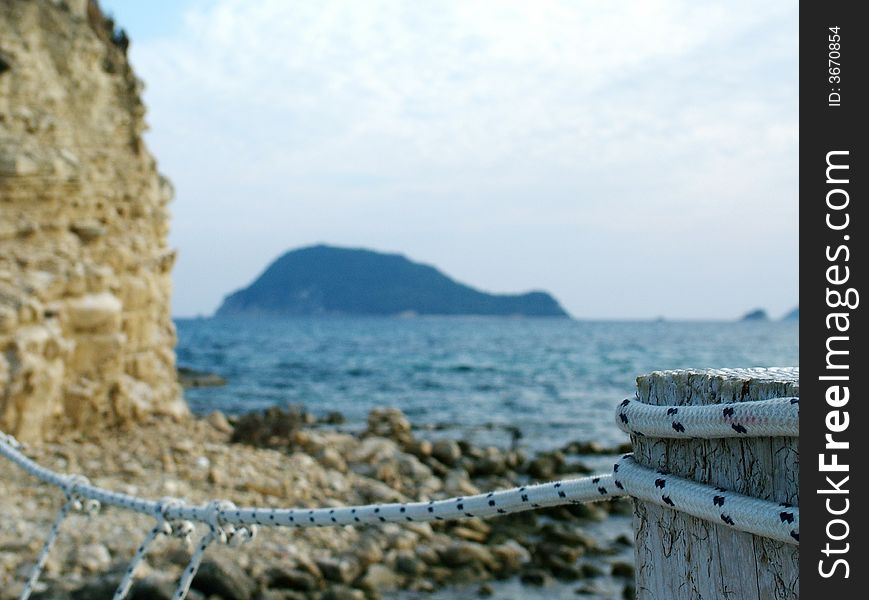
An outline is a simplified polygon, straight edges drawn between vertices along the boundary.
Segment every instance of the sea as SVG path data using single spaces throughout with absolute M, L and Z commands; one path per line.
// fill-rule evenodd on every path
M 364 428 L 368 412 L 375 407 L 397 407 L 405 413 L 423 437 L 448 437 L 501 447 L 518 446 L 533 452 L 559 448 L 572 441 L 594 441 L 612 447 L 628 439 L 614 424 L 615 404 L 634 394 L 636 377 L 655 370 L 714 367 L 795 366 L 799 360 L 798 322 L 592 321 L 544 318 L 438 317 L 395 318 L 369 317 L 245 318 L 176 319 L 178 365 L 219 374 L 227 380 L 226 386 L 186 389 L 185 396 L 193 412 L 205 414 L 218 409 L 229 415 L 299 404 L 317 417 L 339 411 L 347 421 L 339 427 L 352 431 Z

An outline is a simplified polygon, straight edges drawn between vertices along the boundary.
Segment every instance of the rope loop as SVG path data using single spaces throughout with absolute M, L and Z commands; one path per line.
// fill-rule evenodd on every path
M 19 450 L 23 448 L 23 445 L 13 436 L 4 432 L 0 432 L 0 442 L 4 443 L 14 449 Z
M 229 501 L 223 500 L 213 500 L 206 505 L 205 510 L 205 520 L 209 527 L 215 539 L 224 544 L 227 544 L 229 540 L 234 534 L 236 529 L 232 524 L 225 523 L 222 518 L 223 513 L 237 508 L 235 504 Z
M 80 488 L 91 485 L 88 478 L 79 474 L 72 474 L 65 477 L 63 490 L 72 510 L 93 516 L 99 512 L 101 505 L 99 501 L 93 498 L 86 497 L 83 493 L 80 493 Z
M 250 524 L 252 525 L 246 525 L 235 527 L 233 531 L 229 536 L 228 545 L 232 547 L 237 547 L 250 542 L 256 537 L 258 529 L 256 525 Z
M 178 498 L 166 496 L 162 498 L 157 502 L 156 509 L 156 515 L 160 529 L 162 534 L 182 539 L 188 542 L 195 528 L 192 522 L 188 520 L 170 519 L 169 512 L 174 509 L 178 509 L 185 506 L 185 502 Z

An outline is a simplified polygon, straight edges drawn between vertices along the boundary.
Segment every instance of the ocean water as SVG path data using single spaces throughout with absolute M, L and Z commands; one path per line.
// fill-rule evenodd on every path
M 362 428 L 369 409 L 385 406 L 400 407 L 424 435 L 460 437 L 484 444 L 510 445 L 513 427 L 521 433 L 520 444 L 531 450 L 553 449 L 575 440 L 615 444 L 628 439 L 614 426 L 614 406 L 624 398 L 633 395 L 636 376 L 655 370 L 696 367 L 794 366 L 798 364 L 798 322 L 619 322 L 494 318 L 341 318 L 235 319 L 177 319 L 179 365 L 220 374 L 229 381 L 225 387 L 189 389 L 184 392 L 193 411 L 203 413 L 218 409 L 230 414 L 262 409 L 274 405 L 302 404 L 315 415 L 339 410 L 347 419 L 346 429 Z

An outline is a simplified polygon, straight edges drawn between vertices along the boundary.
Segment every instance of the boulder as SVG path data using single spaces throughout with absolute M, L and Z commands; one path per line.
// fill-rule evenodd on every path
M 410 422 L 404 414 L 397 408 L 379 408 L 370 411 L 367 420 L 368 426 L 367 433 L 374 436 L 388 438 L 402 445 L 409 445 L 413 440 L 413 436 Z
M 462 457 L 462 452 L 457 442 L 449 439 L 436 440 L 432 445 L 431 455 L 440 462 L 449 467 L 455 466 Z
M 361 579 L 359 585 L 367 590 L 382 591 L 389 591 L 394 590 L 399 587 L 401 580 L 400 576 L 387 566 L 380 564 L 374 564 L 369 567 L 367 571 Z
M 320 580 L 307 571 L 287 566 L 275 566 L 266 572 L 266 580 L 270 588 L 286 589 L 307 592 L 313 591 L 320 588 Z
M 206 556 L 193 580 L 191 587 L 208 596 L 213 595 L 219 596 L 225 600 L 252 600 L 257 587 L 255 582 L 237 563 L 233 558 L 220 555 Z

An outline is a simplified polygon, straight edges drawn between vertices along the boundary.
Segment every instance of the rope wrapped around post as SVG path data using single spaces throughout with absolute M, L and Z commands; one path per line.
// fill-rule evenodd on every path
M 42 467 L 24 455 L 18 442 L 4 433 L 0 437 L 0 454 L 40 480 L 63 489 L 68 499 L 59 512 L 20 597 L 26 600 L 39 576 L 62 523 L 71 509 L 98 509 L 100 504 L 152 515 L 157 521 L 134 555 L 113 598 L 120 600 L 128 594 L 135 570 L 152 542 L 161 534 L 190 535 L 196 522 L 207 526 L 179 580 L 173 599 L 184 599 L 208 547 L 216 541 L 234 546 L 254 539 L 257 526 L 282 527 L 314 527 L 432 521 L 499 516 L 527 510 L 628 496 L 687 513 L 699 518 L 789 544 L 799 544 L 799 507 L 749 497 L 639 466 L 629 454 L 622 457 L 608 474 L 524 486 L 464 497 L 408 503 L 397 503 L 331 508 L 243 508 L 219 499 L 203 505 L 192 505 L 177 499 L 164 499 L 157 502 L 96 487 L 80 477 L 63 475 Z M 798 436 L 799 402 L 795 396 L 768 400 L 709 406 L 654 407 L 627 399 L 616 408 L 616 424 L 631 434 L 674 438 L 704 437 Z

